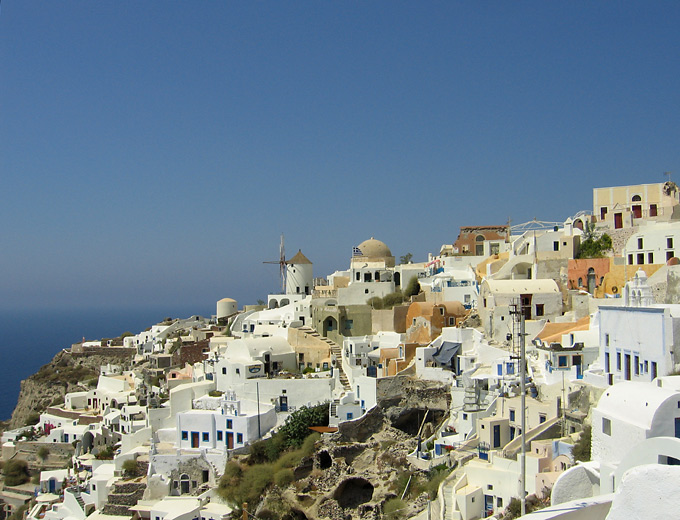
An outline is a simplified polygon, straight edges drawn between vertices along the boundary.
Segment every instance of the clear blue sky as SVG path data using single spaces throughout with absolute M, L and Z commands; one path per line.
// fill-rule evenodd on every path
M 0 308 L 91 306 L 209 305 L 226 295 L 248 304 L 278 288 L 277 268 L 261 262 L 277 259 L 279 234 L 284 231 L 289 254 L 301 247 L 321 276 L 347 267 L 352 246 L 374 235 L 388 244 L 396 256 L 412 252 L 416 261 L 456 238 L 458 226 L 561 219 L 592 206 L 592 187 L 662 181 L 668 169 L 680 181 L 680 2 L 303 2 L 33 1 L 3 0 L 0 12 L 0 219 Z

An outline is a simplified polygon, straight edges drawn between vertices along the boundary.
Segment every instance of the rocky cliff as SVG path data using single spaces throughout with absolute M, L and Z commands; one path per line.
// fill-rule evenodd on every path
M 109 363 L 129 365 L 133 355 L 129 350 L 117 349 L 110 349 L 103 347 L 94 352 L 87 352 L 76 354 L 69 351 L 61 351 L 55 355 L 51 362 L 41 367 L 39 371 L 21 382 L 21 388 L 17 403 L 10 420 L 3 425 L 6 429 L 12 429 L 37 422 L 37 416 L 49 406 L 63 403 L 65 393 L 87 390 L 89 382 L 95 382 L 99 374 L 100 367 Z

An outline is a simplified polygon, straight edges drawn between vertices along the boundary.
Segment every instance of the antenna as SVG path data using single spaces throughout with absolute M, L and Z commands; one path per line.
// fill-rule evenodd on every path
M 665 174 L 664 175 L 668 176 L 668 182 L 671 182 L 671 176 L 672 172 L 668 171 L 667 171 L 663 173 Z
M 265 261 L 262 263 L 269 264 L 279 264 L 280 271 L 281 285 L 281 293 L 285 295 L 286 279 L 286 263 L 284 241 L 284 235 L 282 232 L 280 242 L 280 256 L 278 261 Z

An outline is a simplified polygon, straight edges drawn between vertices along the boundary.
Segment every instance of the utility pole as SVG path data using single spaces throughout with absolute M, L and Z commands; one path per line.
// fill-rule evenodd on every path
M 525 387 L 526 371 L 525 338 L 525 322 L 522 303 L 520 299 L 520 375 L 521 379 L 520 383 L 521 401 L 521 471 L 520 476 L 521 486 L 521 514 L 523 517 L 526 513 L 526 436 L 525 432 L 526 428 L 526 391 Z
M 259 384 L 259 383 L 260 382 L 256 381 L 256 388 L 257 410 L 257 415 L 258 435 L 258 439 L 262 438 L 261 429 L 260 408 Z
M 521 514 L 523 517 L 526 513 L 526 437 L 525 433 L 526 427 L 526 390 L 525 385 L 526 375 L 525 326 L 524 307 L 520 296 L 519 302 L 512 303 L 510 313 L 513 317 L 513 332 L 519 331 L 515 340 L 519 341 L 519 364 L 521 403 L 521 416 L 520 420 L 521 436 L 520 469 L 520 494 Z

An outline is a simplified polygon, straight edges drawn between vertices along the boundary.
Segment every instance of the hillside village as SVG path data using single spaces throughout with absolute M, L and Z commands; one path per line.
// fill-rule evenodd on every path
M 514 518 L 538 508 L 531 518 L 655 518 L 680 503 L 676 482 L 680 474 L 680 345 L 680 190 L 670 182 L 593 189 L 592 208 L 556 222 L 462 226 L 455 241 L 428 255 L 426 262 L 413 262 L 411 254 L 396 260 L 387 244 L 374 237 L 359 237 L 345 269 L 320 278 L 301 249 L 289 259 L 281 252 L 282 287 L 257 305 L 242 305 L 227 297 L 217 302 L 215 316 L 168 319 L 138 333 L 74 344 L 43 372 L 46 382 L 70 377 L 56 398 L 27 398 L 38 412 L 15 417 L 2 435 L 3 485 L 0 494 L 5 515 L 33 520 L 134 518 L 148 520 L 221 520 L 229 518 L 347 519 L 372 518 L 459 520 Z M 88 358 L 108 359 L 94 375 L 87 368 Z

